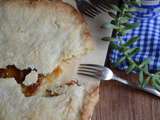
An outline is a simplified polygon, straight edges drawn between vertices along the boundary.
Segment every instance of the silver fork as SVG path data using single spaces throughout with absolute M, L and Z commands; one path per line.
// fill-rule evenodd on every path
M 111 79 L 123 84 L 139 90 L 141 90 L 154 95 L 160 97 L 160 92 L 152 87 L 148 85 L 143 88 L 141 87 L 137 84 L 130 81 L 125 80 L 115 75 L 111 70 L 111 69 L 108 68 L 100 65 L 90 64 L 80 64 L 78 71 L 78 74 L 81 75 L 82 75 L 95 78 L 99 80 L 111 80 Z
M 109 7 L 107 5 L 105 0 L 89 0 L 92 4 L 101 10 L 105 12 L 107 12 L 108 9 L 109 11 Z
M 105 12 L 109 11 L 111 8 L 110 4 L 111 6 L 111 4 L 120 5 L 122 2 L 122 0 L 89 0 L 94 6 L 100 10 L 104 11 Z
M 94 18 L 95 16 L 100 14 L 102 12 L 99 10 L 90 3 L 89 1 L 85 0 L 75 0 L 76 2 L 77 7 L 80 12 L 91 18 Z

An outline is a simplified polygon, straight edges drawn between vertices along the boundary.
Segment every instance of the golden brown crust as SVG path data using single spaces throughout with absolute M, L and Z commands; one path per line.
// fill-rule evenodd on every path
M 16 3 L 23 5 L 33 7 L 40 7 L 41 5 L 45 6 L 43 5 L 47 6 L 47 9 L 55 9 L 64 13 L 70 13 L 66 15 L 70 15 L 69 14 L 72 16 L 76 17 L 78 19 L 76 19 L 79 24 L 81 24 L 85 23 L 84 19 L 80 14 L 74 7 L 69 4 L 64 2 L 61 0 L 2 0 L 0 1 L 2 5 L 2 3 L 6 3 L 8 2 L 10 4 L 18 4 Z
M 84 32 L 83 30 L 84 39 L 86 44 L 85 44 L 87 49 L 93 49 L 94 47 L 93 39 L 91 35 L 90 31 L 88 27 L 88 24 L 87 26 L 84 18 L 80 13 L 79 11 L 74 8 L 74 7 L 69 4 L 59 1 L 60 2 L 56 2 L 56 6 L 58 10 L 62 10 L 60 11 L 66 13 L 66 12 L 70 13 L 70 15 L 75 17 L 76 19 L 74 20 L 78 20 L 76 21 L 78 25 L 79 24 L 83 25 L 84 29 L 83 27 Z
M 92 116 L 94 109 L 99 99 L 99 87 L 98 87 L 94 89 L 93 90 L 93 91 L 87 94 L 84 101 L 83 106 L 81 113 L 81 119 L 79 120 L 90 120 Z
M 77 25 L 81 25 L 83 29 L 82 30 L 83 40 L 85 41 L 86 49 L 90 49 L 93 48 L 92 38 L 88 28 L 84 20 L 84 19 L 77 10 L 70 5 L 66 3 L 64 3 L 60 0 L 55 0 L 51 1 L 47 0 L 3 0 L 3 2 L 8 2 L 8 4 L 15 4 L 15 6 L 21 4 L 19 5 L 31 7 L 33 8 L 36 7 L 46 6 L 46 9 L 51 9 L 62 12 L 63 13 L 69 13 L 66 15 L 69 15 L 73 17 L 75 17 L 75 23 L 77 23 Z M 86 95 L 84 102 L 83 108 L 82 109 L 81 120 L 89 120 L 91 117 L 95 106 L 98 101 L 99 97 L 99 89 L 98 87 Z
M 64 2 L 61 0 L 4 0 L 1 2 L 9 2 L 9 4 L 13 4 L 18 3 L 22 5 L 22 6 L 24 5 L 32 8 L 33 7 L 37 7 L 44 6 L 44 4 L 47 8 L 48 9 L 53 9 L 57 11 L 58 12 L 67 13 L 65 14 L 72 16 L 70 17 L 75 17 L 74 22 L 78 25 L 82 25 L 83 29 L 82 33 L 83 37 L 83 39 L 85 42 L 86 51 L 87 50 L 92 50 L 94 47 L 95 46 L 92 39 L 93 39 L 89 30 L 88 25 L 87 26 L 83 16 L 81 15 L 79 11 L 74 8 L 74 7 L 69 4 Z
M 15 52 L 19 57 L 15 58 L 13 62 L 11 59 L 8 59 L 7 62 L 2 62 L 0 66 L 4 67 L 9 64 L 14 64 L 20 68 L 23 69 L 25 65 L 26 66 L 33 64 L 37 69 L 39 71 L 46 74 L 50 73 L 54 66 L 52 60 L 50 58 L 52 52 L 48 52 L 51 51 L 51 47 L 46 48 L 46 52 L 51 54 L 49 55 L 44 55 L 46 54 L 41 55 L 41 61 L 38 60 L 39 55 L 35 60 L 35 55 L 32 54 L 36 54 L 41 53 L 44 51 L 41 49 L 39 49 L 38 44 L 40 44 L 40 46 L 44 46 L 43 42 L 40 38 L 40 40 L 33 42 L 31 38 L 35 37 L 38 38 L 39 34 L 43 36 L 45 36 L 45 38 L 47 42 L 46 44 L 50 42 L 53 37 L 48 37 L 53 35 L 48 32 L 46 33 L 42 30 L 47 28 L 48 23 L 49 24 L 56 26 L 56 28 L 61 28 L 63 27 L 62 31 L 59 32 L 68 35 L 67 39 L 70 41 L 74 40 L 79 42 L 70 42 L 74 44 L 78 43 L 76 44 L 80 47 L 71 48 L 72 44 L 68 45 L 65 41 L 65 46 L 67 50 L 61 54 L 62 55 L 58 58 L 64 60 L 72 58 L 75 56 L 79 56 L 86 53 L 91 50 L 93 49 L 93 42 L 89 31 L 85 22 L 84 23 L 84 19 L 77 10 L 70 5 L 61 1 L 57 0 L 50 1 L 48 0 L 2 0 L 2 2 L 0 2 L 0 6 L 10 15 L 3 17 L 5 22 L 2 24 L 7 24 L 8 21 L 11 25 L 14 17 L 15 17 L 15 22 L 10 28 L 13 26 L 12 30 L 13 29 L 17 29 L 16 33 L 18 34 L 14 40 L 14 41 L 19 41 L 19 38 L 25 36 L 18 32 L 21 31 L 28 36 L 24 39 L 22 39 L 25 43 L 26 41 L 24 40 L 28 39 L 30 40 L 34 43 L 39 43 L 35 45 L 38 49 L 32 48 L 34 50 L 29 49 L 30 45 L 25 46 L 25 50 L 27 51 L 23 53 L 32 53 L 28 55 L 23 55 L 24 56 L 30 56 L 28 57 L 21 57 L 23 52 L 16 51 L 12 51 Z M 12 49 L 17 46 L 16 45 L 14 46 L 10 46 L 12 45 L 8 43 L 4 43 Z M 7 25 L 7 35 L 11 36 L 8 32 L 10 30 L 8 26 Z M 30 33 L 28 29 L 33 29 L 34 33 Z M 46 27 L 42 27 L 44 29 L 39 29 L 37 28 L 42 26 L 46 26 Z M 10 49 L 7 52 L 13 53 Z M 29 35 L 26 34 L 33 34 L 33 37 Z M 21 24 L 19 24 L 16 21 L 20 21 Z M 23 45 L 24 45 L 23 42 L 18 42 Z M 39 52 L 32 52 L 33 50 L 38 51 Z M 45 20 L 46 24 L 42 25 Z M 70 49 L 74 50 L 70 52 L 69 51 Z M 5 55 L 6 59 L 8 54 Z M 51 30 L 55 28 L 51 27 Z M 70 31 L 67 31 L 69 27 Z M 14 58 L 12 55 L 10 58 Z M 47 62 L 45 58 L 49 60 Z M 21 30 L 21 29 L 25 29 L 26 30 Z M 8 42 L 13 42 L 13 40 L 11 41 Z M 66 46 L 70 46 L 67 48 Z M 17 58 L 21 58 L 21 60 L 19 59 Z M 47 30 L 50 31 L 50 29 Z M 73 33 L 76 32 L 76 34 Z M 13 36 L 15 36 L 14 33 Z M 20 10 L 20 15 L 19 13 Z M 8 19 L 10 20 L 5 20 Z M 41 34 L 39 33 L 42 32 Z M 45 65 L 40 65 L 43 64 Z
M 74 7 L 67 3 L 61 2 L 63 1 L 59 1 L 55 3 L 57 5 L 55 5 L 57 10 L 63 12 L 64 13 L 68 13 L 72 16 L 76 17 L 78 19 L 76 19 L 78 23 L 79 24 L 83 24 L 85 22 L 83 17 L 81 15 Z

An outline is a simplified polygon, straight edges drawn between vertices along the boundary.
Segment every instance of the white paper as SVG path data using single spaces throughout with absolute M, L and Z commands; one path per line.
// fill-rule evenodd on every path
M 95 17 L 95 19 L 90 18 L 86 17 L 85 17 L 90 29 L 93 39 L 95 43 L 95 50 L 88 54 L 80 57 L 78 58 L 73 58 L 72 60 L 68 61 L 63 64 L 64 76 L 63 74 L 62 80 L 78 80 L 80 84 L 82 84 L 86 85 L 86 88 L 90 89 L 91 87 L 99 85 L 99 80 L 84 76 L 78 75 L 77 74 L 77 70 L 80 63 L 84 63 L 95 64 L 104 65 L 106 57 L 108 47 L 108 43 L 100 39 L 105 36 L 110 36 L 112 31 L 100 28 L 101 25 L 106 22 L 111 20 L 108 14 L 106 12 Z M 74 1 L 75 0 L 65 0 L 65 2 L 67 2 L 75 6 L 76 5 Z

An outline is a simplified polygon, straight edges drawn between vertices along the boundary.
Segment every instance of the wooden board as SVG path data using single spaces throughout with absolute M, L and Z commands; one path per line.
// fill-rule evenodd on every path
M 120 84 L 114 81 L 102 81 L 100 87 L 100 100 L 94 112 L 92 120 L 160 120 L 160 98 L 154 96 L 140 91 L 136 90 L 133 89 Z M 128 80 L 132 80 L 136 81 L 137 80 L 137 76 L 131 75 L 125 76 L 127 75 L 123 72 L 118 70 L 114 70 L 117 74 L 118 75 Z

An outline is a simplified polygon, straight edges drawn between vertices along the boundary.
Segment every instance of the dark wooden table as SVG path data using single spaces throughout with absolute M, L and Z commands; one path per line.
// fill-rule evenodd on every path
M 92 120 L 160 120 L 160 98 L 145 93 L 125 86 L 118 83 L 114 81 L 102 81 L 100 87 L 100 100 L 96 107 Z M 123 72 L 116 70 L 114 70 L 118 75 L 126 79 L 135 81 L 137 80 L 137 76 L 133 75 L 127 75 Z

